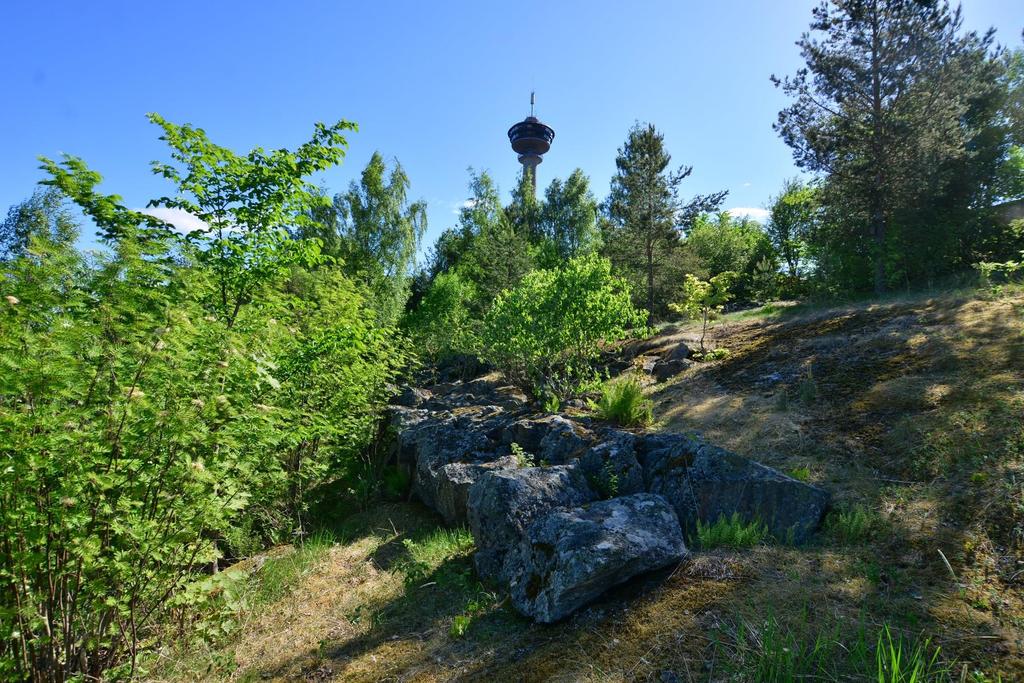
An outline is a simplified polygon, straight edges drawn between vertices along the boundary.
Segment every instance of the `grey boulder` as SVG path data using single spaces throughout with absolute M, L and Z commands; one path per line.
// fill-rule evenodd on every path
M 539 622 L 550 623 L 562 619 L 599 596 L 608 589 L 642 573 L 677 563 L 687 552 L 677 518 L 672 508 L 661 496 L 643 493 L 612 499 L 573 509 L 553 512 L 537 519 L 527 528 L 521 541 L 506 559 L 504 573 L 510 583 L 511 600 L 516 609 Z
M 433 398 L 433 394 L 428 390 L 409 386 L 405 386 L 399 394 L 392 399 L 393 404 L 409 408 L 418 408 Z
M 628 432 L 610 430 L 601 441 L 587 450 L 579 459 L 579 468 L 590 486 L 600 497 L 606 498 L 643 492 L 645 488 L 643 471 L 637 459 L 635 450 L 636 436 Z
M 680 342 L 672 349 L 663 355 L 663 360 L 668 361 L 674 361 L 685 360 L 691 358 L 693 354 L 693 350 L 684 342 Z
M 477 544 L 477 550 L 474 559 L 478 573 L 486 580 L 501 582 L 504 577 L 502 569 L 507 553 L 518 544 L 524 530 L 536 517 L 553 510 L 575 507 L 591 501 L 595 497 L 583 478 L 574 468 L 568 466 L 532 467 L 509 470 L 494 470 L 484 473 L 468 489 L 467 515 L 470 529 Z
M 647 490 L 664 496 L 673 506 L 685 531 L 691 535 L 696 531 L 696 522 L 713 523 L 721 516 L 728 517 L 737 512 L 744 521 L 762 521 L 777 539 L 799 543 L 804 542 L 818 526 L 830 502 L 830 496 L 827 491 L 794 479 L 775 470 L 694 438 L 679 435 L 674 441 L 663 441 L 660 447 L 642 454 Z
M 434 420 L 428 420 L 400 435 L 399 439 L 401 452 L 415 453 L 414 488 L 417 495 L 426 505 L 439 511 L 449 520 L 460 520 L 465 517 L 461 513 L 453 517 L 439 507 L 440 502 L 449 492 L 444 489 L 450 483 L 452 471 L 449 466 L 455 463 L 482 464 L 500 459 L 505 453 L 500 452 L 492 437 L 509 419 L 502 409 L 494 407 L 472 411 L 468 410 L 458 415 L 447 414 Z
M 508 426 L 502 434 L 502 441 L 507 444 L 516 443 L 528 453 L 538 456 L 557 456 L 562 452 L 573 451 L 590 438 L 577 423 L 557 414 L 540 417 L 519 419 Z M 565 464 L 560 462 L 554 464 Z
M 694 365 L 694 361 L 685 358 L 680 359 L 660 360 L 654 367 L 653 373 L 656 379 L 662 382 L 681 373 Z
M 432 480 L 433 491 L 431 495 L 434 509 L 440 514 L 448 525 L 461 525 L 467 522 L 468 491 L 474 483 L 489 471 L 515 469 L 518 465 L 516 459 L 510 455 L 490 462 L 471 463 L 455 462 L 444 465 Z

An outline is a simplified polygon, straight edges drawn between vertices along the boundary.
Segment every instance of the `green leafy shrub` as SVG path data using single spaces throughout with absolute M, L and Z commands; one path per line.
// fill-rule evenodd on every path
M 973 267 L 978 271 L 981 286 L 989 288 L 994 293 L 999 293 L 1002 285 L 1018 281 L 1024 276 L 1024 261 L 1017 261 L 1011 260 L 1004 262 L 978 262 Z M 1023 260 L 1024 252 L 1020 252 Z
M 647 425 L 653 420 L 652 404 L 645 396 L 642 385 L 637 377 L 631 375 L 623 378 L 606 382 L 601 389 L 601 396 L 594 405 L 595 413 L 602 419 L 614 422 L 623 426 Z
M 702 352 L 698 352 L 693 355 L 694 359 L 701 362 L 709 362 L 726 358 L 731 354 L 728 348 L 720 347 Z
M 173 125 L 155 116 L 176 164 L 156 164 L 155 172 L 177 183 L 180 196 L 155 203 L 192 212 L 210 227 L 182 238 L 156 218 L 125 208 L 116 197 L 95 192 L 101 177 L 76 158 L 44 162 L 51 181 L 96 221 L 109 252 L 88 262 L 68 244 L 37 236 L 20 257 L 0 264 L 5 305 L 0 308 L 0 549 L 0 678 L 113 678 L 133 675 L 139 642 L 158 633 L 160 619 L 189 608 L 191 594 L 198 612 L 208 611 L 193 585 L 199 570 L 281 540 L 303 537 L 308 490 L 326 480 L 374 470 L 379 462 L 369 447 L 388 387 L 406 357 L 403 339 L 379 325 L 357 288 L 320 258 L 318 242 L 292 239 L 284 226 L 304 224 L 317 199 L 304 176 L 331 166 L 342 158 L 346 125 L 317 126 L 313 139 L 296 152 L 254 150 L 244 157 L 210 143 L 200 129 Z
M 561 268 L 534 271 L 526 275 L 516 287 L 499 295 L 485 318 L 482 338 L 484 359 L 503 369 L 511 379 L 533 390 L 543 386 L 552 388 L 557 394 L 572 391 L 581 379 L 593 376 L 592 362 L 598 357 L 603 344 L 627 338 L 631 330 L 642 329 L 647 316 L 631 304 L 629 288 L 624 281 L 612 275 L 610 261 L 594 256 L 572 258 Z
M 535 463 L 534 457 L 532 454 L 528 453 L 517 443 L 513 442 L 510 447 L 511 453 L 515 459 L 518 467 L 522 468 L 533 467 Z
M 437 275 L 417 308 L 406 317 L 404 326 L 409 332 L 421 357 L 436 361 L 455 355 L 477 353 L 480 345 L 479 334 L 480 323 L 472 315 L 471 306 L 476 296 L 476 289 L 472 282 L 456 272 L 444 272 Z
M 729 518 L 722 514 L 715 522 L 708 524 L 698 519 L 697 524 L 697 540 L 701 549 L 709 549 L 717 547 L 740 548 L 752 547 L 761 543 L 768 539 L 769 535 L 767 527 L 764 523 L 758 520 L 744 521 L 738 513 L 733 513 Z

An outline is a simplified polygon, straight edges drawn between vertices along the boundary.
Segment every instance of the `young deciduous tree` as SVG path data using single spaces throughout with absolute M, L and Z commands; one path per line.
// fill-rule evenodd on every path
M 701 280 L 691 274 L 687 274 L 683 286 L 683 300 L 679 303 L 669 305 L 674 312 L 702 321 L 702 334 L 700 340 L 700 349 L 702 354 L 706 352 L 705 341 L 708 324 L 720 313 L 724 306 L 732 297 L 730 287 L 736 276 L 735 273 L 727 271 L 719 274 L 706 281 Z
M 409 292 L 409 284 L 419 242 L 426 228 L 426 203 L 422 201 L 409 202 L 407 196 L 410 182 L 401 165 L 396 161 L 390 173 L 382 156 L 376 151 L 363 171 L 359 183 L 352 182 L 348 191 L 335 197 L 334 204 L 339 219 L 340 255 L 345 273 L 364 281 L 372 294 L 381 322 L 395 324 L 404 309 Z
M 602 342 L 613 342 L 624 338 L 644 324 L 644 313 L 632 305 L 628 283 L 612 274 L 610 261 L 594 255 L 571 259 L 561 267 L 531 272 L 515 287 L 502 293 L 488 312 L 483 325 L 482 342 L 484 358 L 502 368 L 511 378 L 538 393 L 543 393 L 542 387 L 560 394 L 572 391 L 579 380 L 592 377 L 594 372 L 590 364 L 598 357 Z
M 36 231 L 24 255 L 0 262 L 0 462 L 0 679 L 54 681 L 134 678 L 139 642 L 156 636 L 156 627 L 174 606 L 188 607 L 186 587 L 229 546 L 236 557 L 265 543 L 302 537 L 308 486 L 350 470 L 372 474 L 379 463 L 361 458 L 404 357 L 401 335 L 377 322 L 352 282 L 336 269 L 318 268 L 298 292 L 296 260 L 317 247 L 280 234 L 310 218 L 310 174 L 341 159 L 340 126 L 318 126 L 314 139 L 295 152 L 255 150 L 242 157 L 209 142 L 200 130 L 171 124 L 155 116 L 181 168 L 157 165 L 158 173 L 174 179 L 182 196 L 153 203 L 189 209 L 211 227 L 186 241 L 160 219 L 125 207 L 116 196 L 97 192 L 100 176 L 75 157 L 43 162 L 49 180 L 96 221 L 108 250 L 87 260 L 67 242 Z
M 642 274 L 646 306 L 650 321 L 654 320 L 658 306 L 659 272 L 680 239 L 680 230 L 689 226 L 697 216 L 717 209 L 728 192 L 698 195 L 684 204 L 679 197 L 679 185 L 692 171 L 692 167 L 682 167 L 674 171 L 670 170 L 671 157 L 665 149 L 663 136 L 653 125 L 637 123 L 630 131 L 625 144 L 619 149 L 607 209 L 612 225 L 605 247 L 616 262 L 622 267 Z
M 541 222 L 542 202 L 537 198 L 533 183 L 532 174 L 536 171 L 524 167 L 519 174 L 518 181 L 512 192 L 512 201 L 506 208 L 506 216 L 509 224 L 513 230 L 535 245 L 542 239 L 542 226 Z
M 442 361 L 449 357 L 462 354 L 476 354 L 479 350 L 479 334 L 480 320 L 472 315 L 471 307 L 477 298 L 474 285 L 455 271 L 439 273 L 425 292 L 418 306 L 407 315 L 404 324 L 414 341 L 421 357 L 431 361 Z
M 459 227 L 454 234 L 458 237 L 452 241 L 461 245 L 462 250 L 455 260 L 455 266 L 462 275 L 474 283 L 478 299 L 474 303 L 475 312 L 482 317 L 496 296 L 506 289 L 514 286 L 532 267 L 529 239 L 512 226 L 501 203 L 498 190 L 488 173 L 472 174 L 470 185 L 471 197 L 460 211 Z
M 38 188 L 30 198 L 10 208 L 6 218 L 0 225 L 0 260 L 6 260 L 18 257 L 25 253 L 34 237 L 40 237 L 55 243 L 72 244 L 79 234 L 79 223 L 66 207 L 67 197 L 58 188 Z
M 788 269 L 788 273 L 791 278 L 798 278 L 802 275 L 801 270 L 807 249 L 806 241 L 815 224 L 817 213 L 817 202 L 815 189 L 797 179 L 785 180 L 781 193 L 771 199 L 770 214 L 765 229 L 776 251 Z
M 540 222 L 542 234 L 554 245 L 557 256 L 562 260 L 594 252 L 600 247 L 601 239 L 597 224 L 598 204 L 589 187 L 589 180 L 582 170 L 577 167 L 564 182 L 556 178 L 549 185 L 545 192 L 545 199 L 541 212 Z
M 767 234 L 759 223 L 749 218 L 735 218 L 728 212 L 722 211 L 715 214 L 698 216 L 694 221 L 693 225 L 686 235 L 684 245 L 696 258 L 695 273 L 705 278 L 729 271 L 736 272 L 738 281 L 735 293 L 741 297 L 750 297 L 750 280 L 763 260 L 768 262 L 768 268 L 774 270 L 777 265 L 777 259 Z
M 171 123 L 155 113 L 148 118 L 164 131 L 160 139 L 170 145 L 173 163 L 152 162 L 153 172 L 175 182 L 179 194 L 151 201 L 150 206 L 183 209 L 206 223 L 206 229 L 193 231 L 187 237 L 196 246 L 195 257 L 212 267 L 217 280 L 216 310 L 232 326 L 242 306 L 252 301 L 264 284 L 284 274 L 292 264 L 317 262 L 320 258 L 320 244 L 311 240 L 292 240 L 292 233 L 313 223 L 317 208 L 329 202 L 308 177 L 342 162 L 348 145 L 343 132 L 358 129 L 354 123 L 340 121 L 330 126 L 317 122 L 312 138 L 294 151 L 283 149 L 266 151 L 258 146 L 243 156 L 210 141 L 203 129 Z M 71 195 L 74 181 L 51 162 L 46 163 L 57 183 Z

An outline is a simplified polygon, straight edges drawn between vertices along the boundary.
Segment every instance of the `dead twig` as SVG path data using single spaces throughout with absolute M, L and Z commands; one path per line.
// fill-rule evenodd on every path
M 950 563 L 944 554 L 938 547 L 937 551 L 953 579 L 957 583 L 958 579 Z

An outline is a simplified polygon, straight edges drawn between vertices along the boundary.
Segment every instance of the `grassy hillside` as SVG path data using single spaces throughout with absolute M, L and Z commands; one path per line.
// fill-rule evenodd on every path
M 904 662 L 916 652 L 929 662 L 935 680 L 1024 680 L 1024 294 L 898 300 L 824 310 L 778 307 L 728 316 L 713 327 L 712 343 L 730 349 L 728 358 L 695 366 L 667 382 L 650 386 L 657 429 L 701 430 L 710 440 L 833 491 L 836 507 L 818 538 L 805 548 L 763 543 L 749 549 L 704 549 L 676 568 L 621 587 L 563 624 L 533 626 L 477 582 L 471 569 L 472 539 L 466 531 L 442 529 L 436 517 L 414 502 L 393 503 L 355 516 L 300 552 L 286 547 L 226 572 L 220 607 L 238 613 L 237 628 L 225 635 L 198 633 L 189 648 L 160 651 L 146 662 L 153 680 L 585 680 L 791 680 L 805 674 L 818 680 L 875 678 L 879 641 L 886 656 L 902 649 Z M 663 347 L 695 337 L 693 328 L 662 333 Z

